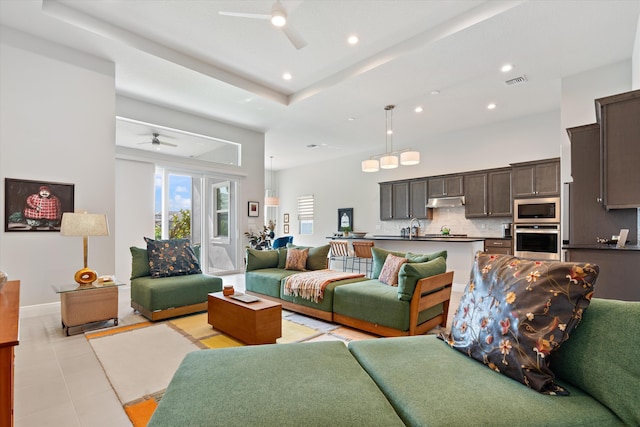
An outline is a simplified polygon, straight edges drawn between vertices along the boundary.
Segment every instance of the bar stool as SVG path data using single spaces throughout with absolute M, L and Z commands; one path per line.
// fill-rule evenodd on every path
M 330 262 L 332 261 L 341 260 L 343 269 L 341 271 L 346 271 L 347 267 L 347 263 L 349 259 L 354 259 L 349 249 L 348 241 L 340 240 L 330 240 Z
M 372 249 L 371 249 L 374 245 L 374 241 L 354 241 L 352 242 L 354 253 L 354 266 L 353 270 L 355 270 L 355 264 L 358 263 L 358 273 L 361 273 L 361 267 L 364 262 L 365 269 L 365 274 L 367 277 L 371 277 L 372 263 Z

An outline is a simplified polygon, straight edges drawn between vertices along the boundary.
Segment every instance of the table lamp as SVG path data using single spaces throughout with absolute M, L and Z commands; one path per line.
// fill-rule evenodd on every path
M 62 217 L 60 232 L 64 236 L 83 236 L 84 267 L 75 273 L 74 280 L 81 286 L 89 286 L 97 279 L 97 273 L 87 267 L 88 249 L 88 236 L 109 236 L 108 225 L 106 215 L 102 214 L 77 213 L 65 212 Z

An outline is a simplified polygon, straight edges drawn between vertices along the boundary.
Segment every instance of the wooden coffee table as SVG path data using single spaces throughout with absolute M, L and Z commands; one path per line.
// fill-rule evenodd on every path
M 282 336 L 282 304 L 263 299 L 256 302 L 246 303 L 224 296 L 222 292 L 208 294 L 208 322 L 213 328 L 240 340 L 247 344 L 269 344 L 276 343 L 276 339 Z

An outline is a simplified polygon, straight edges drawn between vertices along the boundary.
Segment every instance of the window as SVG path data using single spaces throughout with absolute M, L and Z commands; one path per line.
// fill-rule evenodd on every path
M 213 185 L 214 196 L 212 199 L 214 204 L 213 209 L 214 215 L 213 230 L 212 230 L 214 238 L 229 238 L 229 194 L 230 182 L 224 182 Z
M 165 238 L 191 238 L 192 191 L 193 187 L 192 182 L 192 176 L 172 174 L 162 169 L 157 169 L 155 177 L 155 235 L 156 239 Z
M 309 235 L 313 234 L 314 203 L 314 196 L 312 195 L 298 197 L 298 209 L 299 229 L 299 233 Z

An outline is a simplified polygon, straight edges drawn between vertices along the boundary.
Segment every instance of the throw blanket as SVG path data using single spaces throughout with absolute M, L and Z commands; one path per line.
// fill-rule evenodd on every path
M 304 299 L 310 300 L 317 303 L 323 299 L 325 287 L 332 282 L 346 279 L 364 277 L 364 274 L 340 272 L 328 269 L 324 269 L 294 274 L 287 277 L 284 286 L 284 295 L 298 296 Z

